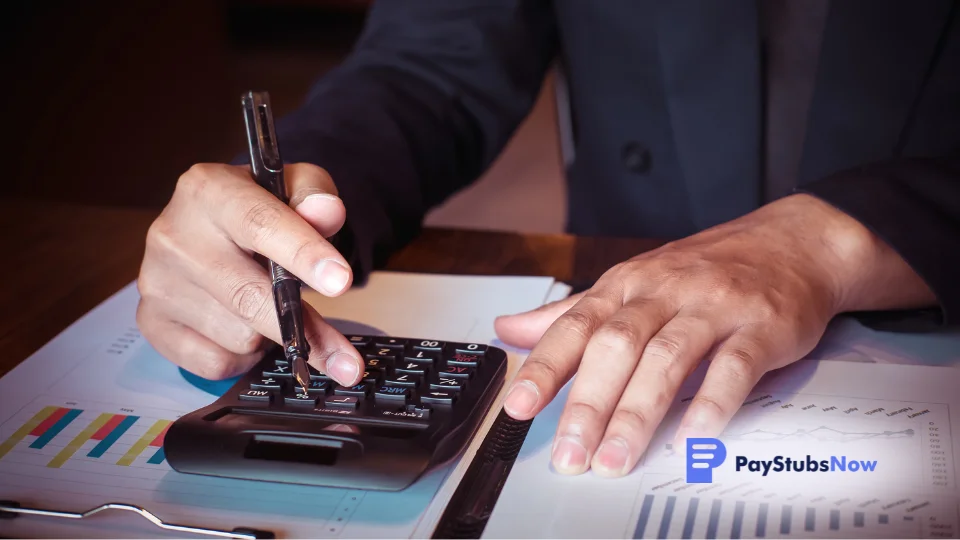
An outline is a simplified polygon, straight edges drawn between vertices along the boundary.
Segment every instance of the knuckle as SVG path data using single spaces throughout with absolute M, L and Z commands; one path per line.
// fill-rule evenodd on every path
M 714 397 L 707 395 L 697 395 L 692 399 L 688 410 L 695 408 L 703 410 L 706 409 L 711 409 L 715 414 L 714 416 L 722 418 L 731 416 L 733 411 L 727 411 L 725 407 Z
M 218 348 L 205 351 L 203 358 L 197 367 L 202 377 L 212 380 L 221 380 L 229 378 L 235 374 L 236 369 L 233 356 L 228 351 Z
M 680 360 L 684 351 L 684 344 L 685 340 L 680 336 L 673 334 L 658 334 L 649 341 L 644 351 L 644 361 L 652 361 L 652 365 L 658 368 L 664 373 L 670 371 Z
M 721 361 L 717 363 L 731 378 L 737 381 L 751 380 L 756 370 L 756 356 L 746 347 L 739 346 L 730 349 L 724 352 Z
M 239 279 L 228 285 L 228 296 L 234 312 L 247 324 L 254 324 L 260 321 L 266 312 L 270 298 L 270 292 L 265 284 L 259 280 L 253 279 Z
M 602 406 L 583 399 L 580 399 L 575 401 L 571 401 L 568 405 L 568 413 L 570 418 L 576 423 L 587 422 L 595 420 L 602 417 Z
M 174 250 L 177 242 L 175 230 L 173 222 L 163 214 L 153 221 L 148 229 L 146 239 L 146 244 L 148 249 L 155 250 L 162 252 L 169 252 Z
M 236 353 L 243 355 L 248 355 L 259 351 L 264 341 L 264 337 L 252 329 L 248 329 L 245 331 L 241 332 L 241 335 L 237 336 L 236 345 Z
M 256 201 L 251 203 L 241 212 L 240 219 L 240 230 L 242 235 L 250 240 L 254 246 L 262 246 L 273 234 L 282 216 L 276 205 L 265 201 Z
M 629 432 L 640 433 L 645 431 L 649 425 L 647 416 L 642 410 L 633 408 L 618 408 L 612 413 L 610 424 L 616 425 L 619 432 Z
M 619 319 L 611 319 L 598 329 L 593 338 L 598 344 L 607 349 L 618 350 L 629 350 L 638 342 L 640 338 L 638 329 L 632 324 L 626 321 Z
M 560 381 L 564 374 L 557 367 L 555 361 L 542 355 L 536 355 L 528 358 L 524 364 L 524 370 L 531 374 L 535 374 L 532 378 L 536 381 L 538 386 L 541 386 L 541 381 L 547 380 L 551 382 Z
M 209 185 L 211 180 L 216 177 L 216 173 L 220 171 L 215 164 L 205 163 L 198 163 L 193 165 L 179 177 L 176 187 L 176 193 L 179 193 L 193 200 L 205 191 Z
M 297 241 L 296 245 L 292 251 L 291 260 L 292 265 L 291 270 L 312 267 L 316 258 L 315 251 L 313 248 L 315 244 L 309 241 Z
M 569 310 L 557 319 L 556 323 L 560 328 L 566 332 L 572 333 L 577 337 L 584 339 L 588 339 L 597 323 L 597 318 L 585 310 L 575 308 Z

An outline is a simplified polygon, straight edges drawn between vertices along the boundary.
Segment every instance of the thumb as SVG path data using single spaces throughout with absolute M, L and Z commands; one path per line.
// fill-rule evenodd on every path
M 323 168 L 307 163 L 287 165 L 284 170 L 288 193 L 290 197 L 290 206 L 305 220 L 309 223 L 324 237 L 328 238 L 336 234 L 344 224 L 346 212 L 343 202 L 338 196 L 338 191 L 331 177 Z
M 582 292 L 562 300 L 546 304 L 534 310 L 519 314 L 502 316 L 497 318 L 494 323 L 496 333 L 503 342 L 512 346 L 525 349 L 532 349 L 537 343 L 545 332 L 556 319 L 579 301 L 586 293 Z

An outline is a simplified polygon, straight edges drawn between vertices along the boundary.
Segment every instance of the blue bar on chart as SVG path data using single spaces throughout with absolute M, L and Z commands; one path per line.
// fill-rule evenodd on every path
M 633 538 L 637 539 L 642 538 L 649 518 L 654 499 L 654 495 L 649 494 L 644 496 L 638 521 Z
M 835 509 L 830 511 L 830 522 L 829 526 L 830 530 L 839 530 L 840 526 L 840 511 Z
M 720 499 L 715 499 L 712 503 L 707 527 L 706 538 L 711 539 L 717 538 L 717 532 L 722 502 Z
M 99 441 L 90 452 L 87 453 L 87 457 L 100 458 L 130 427 L 134 425 L 139 418 L 138 416 L 115 415 L 91 438 Z
M 864 527 L 865 521 L 865 513 L 861 511 L 854 512 L 854 527 L 859 528 Z
M 730 539 L 741 539 L 742 520 L 743 522 L 745 502 L 741 501 L 736 501 L 732 526 L 731 531 Z
M 878 519 L 878 523 L 883 524 L 888 524 L 889 522 L 889 518 L 887 514 L 879 514 Z
M 791 523 L 792 517 L 792 507 L 785 504 L 782 508 L 781 517 L 780 530 L 780 534 L 790 534 Z
M 816 512 L 815 508 L 809 507 L 806 509 L 805 520 L 805 531 L 815 531 L 815 518 Z
M 147 461 L 148 464 L 159 464 L 163 462 L 165 458 L 165 453 L 162 445 Z
M 763 503 L 759 506 L 757 523 L 756 525 L 755 536 L 759 538 L 764 538 L 766 533 L 766 525 L 767 517 L 768 513 L 769 503 Z
M 76 409 L 65 409 L 61 408 L 56 414 L 60 414 L 59 418 L 49 426 L 42 424 L 38 426 L 37 431 L 43 428 L 37 439 L 32 442 L 29 446 L 30 448 L 41 449 L 45 446 L 65 428 L 82 413 L 82 410 Z
M 667 499 L 665 508 L 662 516 L 658 533 L 658 539 L 666 539 L 669 531 L 670 522 L 672 518 L 672 515 L 676 500 L 676 496 L 669 496 Z
M 692 498 L 689 503 L 682 534 L 682 539 L 688 539 L 692 538 L 692 534 L 699 502 L 699 498 Z

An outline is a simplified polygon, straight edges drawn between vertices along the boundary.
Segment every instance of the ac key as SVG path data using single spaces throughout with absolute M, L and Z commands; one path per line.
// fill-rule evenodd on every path
M 438 372 L 438 376 L 451 377 L 461 379 L 468 379 L 473 376 L 474 368 L 466 366 L 449 365 Z

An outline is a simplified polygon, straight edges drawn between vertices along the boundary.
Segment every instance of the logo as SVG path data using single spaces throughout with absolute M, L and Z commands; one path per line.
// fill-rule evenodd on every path
M 713 438 L 687 438 L 686 443 L 686 483 L 712 483 L 712 470 L 722 464 L 726 457 L 726 448 L 720 440 Z

